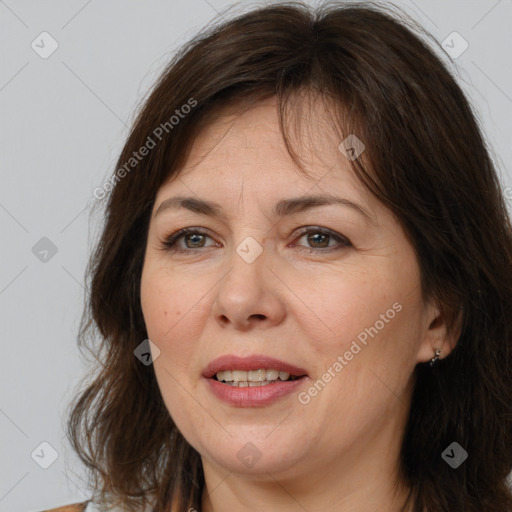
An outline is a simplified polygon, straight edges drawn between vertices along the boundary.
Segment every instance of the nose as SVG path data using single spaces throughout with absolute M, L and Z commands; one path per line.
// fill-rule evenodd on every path
M 234 250 L 229 262 L 229 269 L 216 288 L 216 294 L 212 307 L 212 314 L 215 321 L 223 328 L 230 328 L 243 331 L 247 331 L 253 328 L 266 328 L 280 324 L 285 317 L 286 311 L 284 297 L 285 288 L 276 276 L 276 270 L 269 268 L 270 259 L 267 248 L 252 262 L 247 261 Z

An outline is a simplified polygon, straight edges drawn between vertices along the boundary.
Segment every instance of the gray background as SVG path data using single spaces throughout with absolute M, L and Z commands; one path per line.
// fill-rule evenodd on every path
M 174 51 L 232 1 L 223 0 L 151 1 L 92 0 L 52 1 L 0 0 L 0 96 L 1 158 L 0 221 L 2 236 L 0 267 L 1 354 L 0 429 L 0 511 L 19 512 L 35 511 L 89 498 L 81 467 L 64 437 L 64 411 L 85 368 L 75 343 L 85 295 L 83 272 L 101 220 L 99 215 L 90 216 L 91 207 L 97 202 L 92 193 L 112 172 L 136 107 Z M 470 44 L 467 50 L 455 60 L 459 81 L 472 101 L 501 174 L 504 187 L 512 187 L 512 66 L 511 0 L 446 1 L 442 0 L 395 1 L 442 42 L 455 30 Z M 51 49 L 50 40 L 38 36 L 45 30 L 58 42 L 58 49 L 45 60 L 30 46 L 34 40 L 40 51 Z M 39 466 L 51 462 L 51 451 L 40 442 L 48 442 L 59 455 L 47 470 Z M 40 252 L 49 248 L 46 236 L 56 248 L 56 254 Z

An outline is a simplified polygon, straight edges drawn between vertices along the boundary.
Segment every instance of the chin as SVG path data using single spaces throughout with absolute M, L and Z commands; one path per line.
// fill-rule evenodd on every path
M 238 426 L 236 434 L 233 434 L 233 428 L 229 429 L 233 436 L 223 435 L 221 439 L 214 435 L 210 438 L 201 437 L 200 443 L 191 443 L 203 458 L 204 465 L 205 459 L 231 473 L 238 474 L 268 477 L 268 473 L 286 473 L 291 475 L 298 471 L 300 461 L 306 457 L 307 445 L 296 437 L 285 431 L 278 432 L 271 429 L 266 425 L 258 429 L 252 425 L 245 428 Z M 300 450 L 296 447 L 300 446 Z
M 235 474 L 247 476 L 252 476 L 256 479 L 267 480 L 269 473 L 273 474 L 280 473 L 291 474 L 297 472 L 296 459 L 285 456 L 282 452 L 274 450 L 271 454 L 266 450 L 259 450 L 259 454 L 254 448 L 248 445 L 245 449 L 245 453 L 241 461 L 236 450 L 221 453 L 217 451 L 208 453 L 207 458 L 213 461 L 216 465 L 229 472 Z M 251 462 L 252 456 L 254 458 Z

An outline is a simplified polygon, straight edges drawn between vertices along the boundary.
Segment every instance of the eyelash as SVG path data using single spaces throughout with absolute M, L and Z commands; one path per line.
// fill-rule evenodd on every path
M 162 244 L 162 249 L 167 251 L 172 250 L 176 252 L 183 253 L 194 254 L 206 248 L 186 249 L 179 249 L 175 246 L 179 240 L 190 234 L 195 234 L 212 238 L 210 235 L 196 228 L 184 228 L 166 237 Z M 309 248 L 309 254 L 310 253 L 323 253 L 330 252 L 344 248 L 352 247 L 351 242 L 346 238 L 332 231 L 325 228 L 314 227 L 310 227 L 305 229 L 299 233 L 299 238 L 301 238 L 305 235 L 313 233 L 314 234 L 320 234 L 329 236 L 339 242 L 339 247 L 314 248 Z

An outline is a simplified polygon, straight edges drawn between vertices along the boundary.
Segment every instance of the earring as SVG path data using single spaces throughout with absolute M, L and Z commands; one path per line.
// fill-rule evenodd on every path
M 440 348 L 436 348 L 438 349 L 435 349 L 435 354 L 433 358 L 432 358 L 430 362 L 430 366 L 433 366 L 437 360 L 438 360 L 441 353 L 441 349 Z

